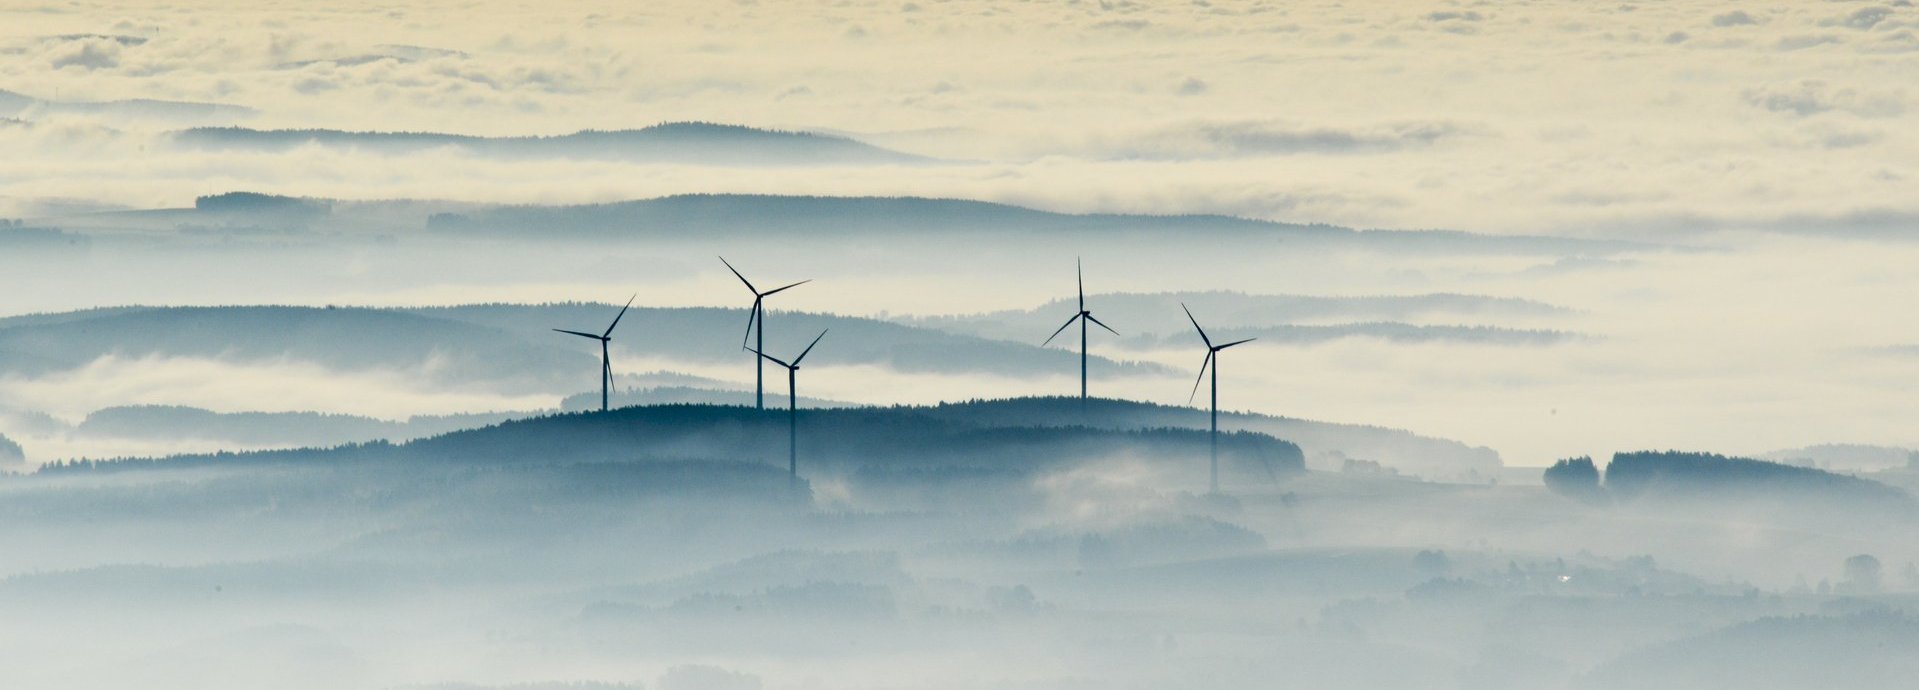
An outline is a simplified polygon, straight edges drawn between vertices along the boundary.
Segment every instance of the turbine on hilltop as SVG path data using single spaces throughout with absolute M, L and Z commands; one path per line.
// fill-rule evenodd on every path
M 1061 333 L 1078 321 L 1080 325 L 1081 383 L 1080 397 L 1083 405 L 1087 397 L 1087 369 L 1088 357 L 1087 346 L 1088 322 L 1095 324 L 1115 335 L 1119 334 L 1094 316 L 1086 307 L 1083 276 L 1083 266 L 1076 259 L 1076 267 L 1078 278 L 1078 312 L 1068 319 L 1058 330 L 1042 343 L 1043 348 Z
M 788 372 L 789 384 L 789 472 L 792 479 L 797 480 L 797 408 L 796 375 L 804 358 L 827 332 L 823 330 L 791 363 L 768 355 L 756 348 L 752 350 L 760 358 L 771 361 L 786 368 Z
M 609 407 L 610 390 L 613 384 L 613 376 L 611 372 L 609 346 L 611 339 L 611 335 L 637 295 L 633 295 L 606 330 L 602 334 L 597 334 L 561 329 L 551 329 L 557 332 L 579 336 L 599 341 L 601 347 L 602 359 L 601 381 L 602 385 L 602 412 L 606 411 Z
M 1189 404 L 1196 395 L 1199 385 L 1204 381 L 1209 367 L 1212 371 L 1210 427 L 1210 493 L 1219 493 L 1218 465 L 1218 354 L 1225 349 L 1254 340 L 1252 338 L 1215 345 L 1185 305 L 1181 303 L 1182 308 L 1186 313 L 1208 349 L 1193 390 L 1189 397 Z
M 768 291 L 762 292 L 721 256 L 722 263 L 756 296 L 750 310 L 746 333 L 742 342 L 742 348 L 760 354 L 764 347 L 764 298 L 811 281 L 804 280 Z M 756 409 L 764 409 L 763 367 L 764 363 L 756 356 Z M 747 341 L 755 342 L 753 347 L 747 347 Z

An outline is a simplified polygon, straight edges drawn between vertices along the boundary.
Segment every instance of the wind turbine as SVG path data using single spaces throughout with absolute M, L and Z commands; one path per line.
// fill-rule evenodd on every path
M 742 347 L 758 353 L 764 348 L 764 312 L 763 303 L 765 298 L 796 286 L 809 282 L 810 279 L 801 281 L 765 292 L 761 292 L 724 258 L 720 257 L 722 261 L 755 296 L 750 311 L 746 334 L 743 338 Z M 756 358 L 756 409 L 764 410 L 763 363 Z M 749 339 L 755 340 L 755 346 L 751 348 L 745 346 Z
M 801 354 L 790 363 L 766 354 L 756 348 L 751 350 L 760 358 L 771 361 L 786 368 L 788 372 L 789 386 L 789 472 L 792 479 L 797 480 L 797 408 L 796 375 L 804 358 L 826 333 L 824 329 L 821 334 L 804 349 Z
M 1078 273 L 1078 311 L 1041 345 L 1044 347 L 1076 321 L 1081 325 L 1080 339 L 1081 343 L 1081 396 L 1082 408 L 1087 398 L 1087 344 L 1088 322 L 1096 324 L 1117 336 L 1117 332 L 1093 316 L 1086 306 L 1083 282 L 1083 265 L 1076 259 L 1076 269 Z
M 561 329 L 551 329 L 557 332 L 598 340 L 602 351 L 602 412 L 606 411 L 609 406 L 609 393 L 614 381 L 611 373 L 609 347 L 611 335 L 637 295 L 634 295 L 620 311 L 608 328 L 602 334 L 597 334 Z
M 1212 371 L 1211 402 L 1210 451 L 1211 456 L 1210 475 L 1210 491 L 1215 494 L 1219 492 L 1218 467 L 1218 354 L 1225 349 L 1256 340 L 1251 338 L 1218 345 L 1214 345 L 1187 307 L 1182 302 L 1181 306 L 1199 334 L 1208 350 L 1192 392 L 1189 396 L 1189 403 L 1196 394 L 1200 383 L 1204 381 L 1209 365 Z

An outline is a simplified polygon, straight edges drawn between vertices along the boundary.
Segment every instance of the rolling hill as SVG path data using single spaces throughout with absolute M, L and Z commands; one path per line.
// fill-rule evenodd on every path
M 223 442 L 226 449 L 313 447 L 381 441 L 402 442 L 507 420 L 543 417 L 553 412 L 537 410 L 444 416 L 419 416 L 400 421 L 309 413 L 222 413 L 180 406 L 111 407 L 94 413 L 71 431 L 77 438 L 96 437 L 130 440 L 207 440 Z M 1222 429 L 1251 431 L 1288 439 L 1301 448 L 1303 457 L 1316 469 L 1339 470 L 1345 458 L 1372 460 L 1406 475 L 1445 481 L 1485 482 L 1497 476 L 1502 465 L 1495 451 L 1388 428 L 1320 422 L 1247 413 L 1222 413 Z M 904 411 L 950 423 L 979 427 L 1094 428 L 1116 432 L 1163 428 L 1205 430 L 1207 419 L 1205 410 L 1110 399 L 1092 399 L 1083 415 L 1077 398 L 1019 398 L 891 408 L 861 408 L 849 403 L 802 397 L 802 407 Z M 622 391 L 612 399 L 616 408 L 639 408 L 677 405 L 751 407 L 752 391 L 663 385 Z M 588 412 L 598 409 L 598 394 L 569 395 L 560 406 L 566 412 Z M 768 409 L 776 414 L 784 409 L 784 396 L 769 394 Z
M 1616 453 L 1606 468 L 1604 478 L 1606 490 L 1621 501 L 1698 500 L 1716 501 L 1765 500 L 1788 496 L 1827 501 L 1835 505 L 1915 507 L 1912 497 L 1901 490 L 1877 482 L 1806 467 L 1706 453 L 1644 451 Z
M 1088 296 L 1110 321 L 1128 323 L 1128 333 L 1169 337 L 1192 337 L 1191 325 L 1180 308 L 1185 304 L 1210 329 L 1274 327 L 1283 324 L 1316 329 L 1337 329 L 1369 324 L 1407 324 L 1460 319 L 1547 319 L 1569 315 L 1572 310 L 1532 300 L 1482 295 L 1443 293 L 1400 295 L 1332 296 L 1242 293 L 1218 291 L 1150 293 L 1101 293 Z M 1061 316 L 1077 309 L 1073 301 L 1059 298 L 1029 309 L 958 315 L 896 318 L 901 323 L 993 338 L 1029 337 L 1033 332 L 1046 332 L 1058 326 Z
M 1149 215 L 1060 213 L 990 202 L 947 198 L 782 196 L 739 194 L 687 194 L 603 204 L 548 206 L 494 206 L 432 216 L 428 228 L 447 235 L 582 240 L 784 238 L 835 239 L 882 237 L 905 240 L 951 237 L 1035 239 L 1035 235 L 1066 239 L 1158 238 L 1189 241 L 1205 237 L 1274 239 L 1310 246 L 1355 246 L 1377 251 L 1533 255 L 1602 254 L 1648 248 L 1634 243 L 1537 236 L 1496 236 L 1437 230 L 1356 230 L 1321 224 L 1293 224 L 1220 215 Z
M 1496 451 L 1455 441 L 1425 437 L 1402 430 L 1371 426 L 1323 422 L 1249 413 L 1221 411 L 1220 429 L 1254 432 L 1284 438 L 1300 447 L 1312 467 L 1337 471 L 1345 458 L 1375 461 L 1406 474 L 1433 480 L 1484 483 L 1496 476 L 1503 464 Z M 1038 424 L 1118 429 L 1161 427 L 1207 429 L 1208 411 L 1197 407 L 1181 407 L 1122 400 L 1092 399 L 1082 415 L 1077 398 L 1038 397 L 944 403 L 927 409 L 930 415 L 981 424 L 1011 425 Z
M 43 99 L 0 89 L 0 117 L 31 121 L 59 115 L 82 115 L 124 122 L 146 121 L 178 126 L 185 125 L 224 124 L 248 119 L 258 114 L 255 109 L 232 104 L 144 99 L 93 101 L 71 101 Z
M 113 308 L 0 319 L 0 373 L 31 376 L 73 369 L 108 355 L 130 358 L 200 357 L 240 361 L 299 360 L 343 371 L 418 369 L 436 381 L 465 385 L 484 384 L 517 391 L 578 392 L 597 367 L 597 353 L 551 332 L 551 328 L 603 324 L 619 305 L 576 304 L 498 305 L 406 309 L 284 307 L 277 306 Z M 979 373 L 1018 376 L 1069 371 L 1078 363 L 1076 353 L 923 329 L 872 319 L 819 314 L 775 312 L 768 330 L 770 349 L 831 328 L 832 347 L 823 346 L 808 362 L 843 365 L 874 364 L 908 372 Z M 635 307 L 623 323 L 615 352 L 635 351 L 686 362 L 743 362 L 738 339 L 747 317 L 744 309 Z M 1095 367 L 1104 373 L 1123 375 L 1158 372 L 1158 366 L 1095 358 Z
M 534 417 L 397 444 L 380 442 L 339 447 L 55 463 L 40 469 L 48 474 L 114 470 L 283 466 L 403 468 L 458 467 L 597 465 L 606 467 L 708 461 L 726 464 L 784 464 L 788 418 L 784 411 L 708 405 L 665 405 Z M 809 409 L 801 412 L 801 463 L 805 476 L 838 475 L 887 491 L 904 483 L 931 488 L 990 485 L 1025 481 L 1036 473 L 1119 457 L 1140 457 L 1197 472 L 1207 456 L 1208 434 L 1190 429 L 1154 428 L 1125 430 L 1082 426 L 999 425 L 984 417 L 929 413 L 926 407 Z M 1297 445 L 1257 432 L 1222 433 L 1220 446 L 1222 474 L 1270 483 L 1304 471 L 1304 459 Z

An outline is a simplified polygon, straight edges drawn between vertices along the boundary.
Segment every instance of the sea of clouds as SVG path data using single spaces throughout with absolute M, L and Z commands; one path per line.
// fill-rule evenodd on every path
M 48 4 L 0 9 L 0 88 L 20 95 L 0 132 L 0 214 L 29 215 L 69 202 L 137 206 L 183 205 L 192 195 L 238 188 L 351 198 L 406 196 L 528 202 L 605 200 L 695 191 L 963 196 L 1075 211 L 1211 212 L 1364 226 L 1606 234 L 1666 234 L 1703 228 L 1909 225 L 1919 208 L 1910 192 L 1919 146 L 1910 76 L 1919 68 L 1919 11 L 1908 3 L 1606 4 L 1547 2 L 1527 5 L 1221 2 L 1101 2 L 533 3 L 338 3 L 294 10 L 270 3 Z M 547 161 L 534 168 L 446 154 L 394 157 L 316 150 L 274 155 L 172 150 L 162 133 L 189 124 L 461 132 L 490 135 L 554 134 L 688 120 L 847 133 L 878 144 L 959 161 L 958 165 L 815 170 Z M 229 105 L 212 110 L 93 105 L 134 99 Z

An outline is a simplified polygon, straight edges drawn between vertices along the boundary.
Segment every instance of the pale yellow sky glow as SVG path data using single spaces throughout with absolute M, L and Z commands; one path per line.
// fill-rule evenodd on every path
M 1344 295 L 1448 291 L 1541 299 L 1576 311 L 1544 326 L 1593 336 L 1576 344 L 1522 348 L 1353 342 L 1249 350 L 1239 358 L 1251 380 L 1228 397 L 1237 408 L 1399 427 L 1499 448 L 1514 465 L 1622 448 L 1682 446 L 1748 453 L 1828 441 L 1919 443 L 1904 421 L 1915 361 L 1890 349 L 1919 341 L 1903 312 L 1919 300 L 1912 245 L 1822 235 L 1896 237 L 1919 227 L 1919 11 L 1905 3 L 1616 3 L 914 2 L 382 3 L 19 3 L 0 10 L 0 89 L 18 94 L 0 134 L 0 216 L 33 216 L 86 208 L 184 207 L 197 195 L 238 190 L 345 199 L 427 198 L 477 202 L 576 203 L 698 192 L 961 197 L 1072 212 L 1209 213 L 1355 226 L 1648 240 L 1706 248 L 1563 267 L 1492 258 L 1377 262 L 1365 257 L 1285 257 L 1224 269 L 1156 267 L 1151 257 L 1105 256 L 1126 270 L 1104 290 L 1234 289 L 1248 292 Z M 169 132 L 196 125 L 530 135 L 696 120 L 846 134 L 876 145 L 948 160 L 943 165 L 724 166 L 567 159 L 499 160 L 448 148 L 401 155 L 311 146 L 284 152 L 211 152 L 173 146 Z M 361 285 L 350 267 L 323 288 L 232 289 L 134 278 L 0 299 L 8 313 L 120 303 L 341 302 L 376 305 L 612 298 L 632 282 L 544 274 Z M 1043 279 L 1016 277 L 970 292 L 982 267 L 959 263 L 931 272 L 825 276 L 792 307 L 860 314 L 940 314 L 1028 306 L 1057 296 Z M 645 283 L 655 304 L 717 304 L 729 278 L 703 256 L 647 256 Z M 991 394 L 1005 382 L 917 380 L 886 385 L 883 371 L 861 369 L 819 385 L 839 397 L 891 402 Z M 342 401 L 333 409 L 391 416 L 410 409 L 491 409 L 499 399 L 424 398 L 397 389 L 393 399 Z M 127 98 L 226 104 L 224 111 L 74 105 Z M 1180 403 L 1183 382 L 1120 383 L 1132 397 Z M 48 388 L 0 381 L 12 404 Z M 104 402 L 90 397 L 54 406 L 71 416 Z M 179 395 L 238 406 L 234 396 L 194 390 Z M 1184 369 L 1186 353 L 1136 354 Z

